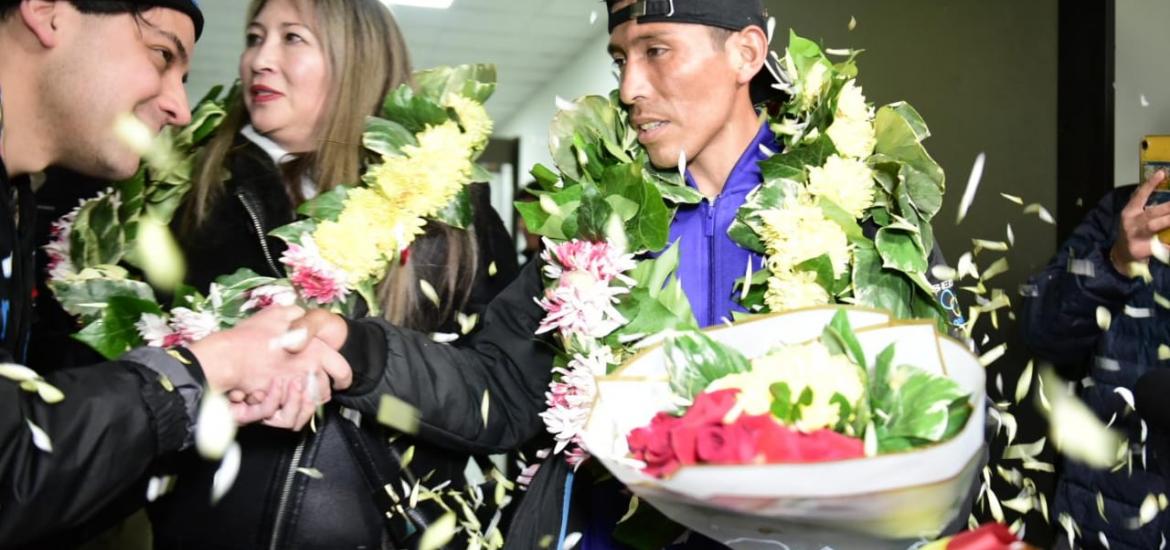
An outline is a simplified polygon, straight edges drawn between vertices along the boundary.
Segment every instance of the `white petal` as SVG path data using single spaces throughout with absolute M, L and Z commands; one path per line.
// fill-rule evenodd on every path
M 225 395 L 209 391 L 204 394 L 198 414 L 195 437 L 196 448 L 203 457 L 212 460 L 220 460 L 234 440 L 237 426 L 232 416 L 229 403 Z
M 956 224 L 961 223 L 972 203 L 980 183 L 986 158 L 986 154 L 982 152 L 978 154 L 975 160 L 969 176 L 968 183 L 960 202 Z
M 238 475 L 241 461 L 241 450 L 239 444 L 233 441 L 226 450 L 219 467 L 214 474 L 212 487 L 211 502 L 213 504 L 217 503 L 233 485 Z
M 50 454 L 52 451 L 52 445 L 49 436 L 39 427 L 26 418 L 26 422 L 31 432 L 33 444 L 39 449 Z

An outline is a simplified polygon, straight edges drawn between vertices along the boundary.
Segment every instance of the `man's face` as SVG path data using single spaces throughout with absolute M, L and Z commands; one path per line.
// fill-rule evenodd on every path
M 629 109 L 631 123 L 637 132 L 639 141 L 648 151 L 653 164 L 660 168 L 677 167 L 681 151 L 689 159 L 696 159 L 718 134 L 729 118 L 735 102 L 737 76 L 729 51 L 716 45 L 707 26 L 681 23 L 638 23 L 630 21 L 617 26 L 611 34 L 609 50 L 621 72 L 620 97 Z
M 61 43 L 54 53 L 55 62 L 41 90 L 58 133 L 59 164 L 83 173 L 111 179 L 122 179 L 133 175 L 139 164 L 140 156 L 114 134 L 115 122 L 123 115 L 132 114 L 155 134 L 168 125 L 186 125 L 190 120 L 189 106 L 183 85 L 194 46 L 194 24 L 187 15 L 171 9 L 155 8 L 142 12 L 140 18 L 130 14 L 106 15 L 86 15 L 75 11 L 67 3 L 61 2 L 63 10 Z

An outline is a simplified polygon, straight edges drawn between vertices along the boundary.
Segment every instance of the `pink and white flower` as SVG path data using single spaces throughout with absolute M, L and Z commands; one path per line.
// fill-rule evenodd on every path
M 615 307 L 621 295 L 628 293 L 628 286 L 635 282 L 624 273 L 636 267 L 633 255 L 622 253 L 607 243 L 573 240 L 557 245 L 546 239 L 546 250 L 541 254 L 545 262 L 544 275 L 556 282 L 538 302 L 547 313 L 536 333 L 540 334 L 556 330 L 567 336 L 578 335 L 601 339 L 627 322 Z M 624 283 L 615 286 L 614 281 Z
M 43 247 L 48 256 L 47 272 L 51 281 L 67 279 L 77 274 L 77 270 L 71 259 L 71 235 L 74 224 L 82 207 L 87 203 L 103 199 L 114 192 L 113 188 L 108 188 L 92 198 L 83 200 L 69 212 L 59 218 L 50 225 L 50 241 Z M 116 194 L 112 199 L 116 207 L 119 203 Z
M 292 287 L 280 284 L 272 284 L 255 288 L 248 292 L 249 299 L 242 306 L 243 311 L 261 310 L 269 307 L 273 305 L 288 306 L 294 305 L 296 301 L 296 292 Z
M 171 312 L 172 317 L 170 323 L 171 327 L 178 335 L 178 344 L 184 345 L 192 343 L 202 339 L 219 330 L 220 323 L 215 314 L 209 311 L 196 311 L 182 307 L 176 307 Z
M 591 407 L 596 395 L 595 377 L 606 374 L 609 366 L 617 363 L 609 346 L 600 346 L 587 355 L 576 354 L 565 368 L 554 368 L 554 375 L 559 375 L 559 379 L 552 382 L 546 395 L 546 403 L 549 408 L 540 414 L 545 423 L 547 430 L 553 435 L 556 443 L 553 453 L 565 452 L 565 460 L 575 468 L 590 455 L 581 447 L 580 435 L 590 415 Z
M 165 317 L 156 314 L 144 313 L 135 324 L 136 329 L 147 345 L 155 347 L 170 347 L 179 344 L 180 336 L 170 325 Z
M 331 264 L 322 257 L 312 236 L 305 234 L 300 244 L 291 243 L 281 257 L 281 262 L 290 267 L 289 279 L 293 286 L 306 301 L 314 301 L 321 305 L 325 305 L 344 300 L 349 292 L 347 274 Z

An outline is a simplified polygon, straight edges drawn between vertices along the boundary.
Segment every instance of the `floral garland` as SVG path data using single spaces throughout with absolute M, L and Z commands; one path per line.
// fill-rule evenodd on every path
M 764 268 L 738 281 L 739 301 L 752 315 L 828 303 L 849 303 L 889 310 L 897 317 L 946 320 L 926 276 L 933 239 L 930 220 L 941 206 L 945 177 L 920 142 L 930 135 L 919 115 L 905 102 L 873 109 L 857 83 L 856 51 L 829 51 L 846 59 L 833 64 L 817 44 L 793 34 L 774 85 L 790 97 L 770 119 L 770 127 L 784 148 L 761 163 L 763 181 L 746 199 L 728 233 L 740 246 L 764 255 Z M 516 204 L 530 230 L 545 236 L 545 295 L 538 301 L 547 313 L 538 333 L 554 333 L 560 346 L 543 418 L 560 451 L 575 468 L 589 455 L 578 444 L 596 389 L 592 378 L 609 372 L 665 331 L 698 327 L 677 277 L 678 250 L 666 249 L 669 226 L 678 205 L 699 203 L 703 196 L 685 184 L 682 173 L 660 171 L 651 166 L 615 94 L 607 98 L 590 96 L 562 105 L 550 128 L 550 149 L 558 171 L 536 166 L 538 202 Z
M 253 312 L 273 304 L 301 304 L 353 313 L 362 300 L 375 315 L 379 309 L 373 290 L 431 219 L 462 229 L 472 221 L 468 184 L 489 177 L 475 162 L 487 144 L 493 125 L 483 105 L 495 88 L 495 68 L 487 64 L 434 68 L 414 74 L 415 88 L 403 85 L 386 96 L 379 117 L 369 117 L 362 144 L 377 159 L 368 163 L 359 186 L 339 186 L 299 206 L 302 219 L 272 231 L 289 245 L 279 260 L 288 267 L 287 279 L 264 278 L 246 269 L 215 280 L 206 297 L 183 285 L 176 288 L 174 306 L 168 311 L 158 304 L 150 284 L 133 278 L 123 263 L 151 274 L 150 257 L 158 255 L 158 242 L 175 249 L 166 227 L 191 184 L 191 173 L 198 155 L 223 118 L 235 92 L 220 100 L 217 88 L 195 107 L 192 125 L 180 130 L 167 129 L 154 143 L 143 146 L 147 166 L 137 176 L 87 200 L 53 224 L 53 238 L 45 248 L 50 258 L 49 287 L 67 311 L 79 317 L 86 327 L 75 336 L 110 358 L 139 345 L 167 346 L 188 343 L 234 325 Z M 163 240 L 150 238 L 162 229 Z M 168 255 L 181 261 L 176 249 Z

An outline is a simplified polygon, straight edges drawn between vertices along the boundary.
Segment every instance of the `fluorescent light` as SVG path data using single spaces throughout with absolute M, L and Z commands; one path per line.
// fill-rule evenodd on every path
M 454 0 L 381 0 L 385 3 L 389 5 L 409 6 L 436 9 L 447 9 L 452 5 Z

